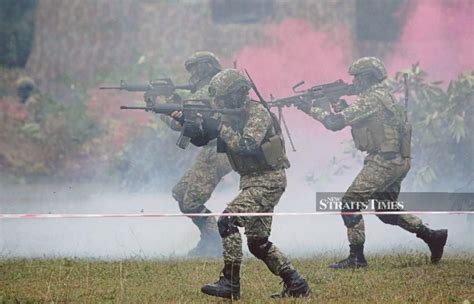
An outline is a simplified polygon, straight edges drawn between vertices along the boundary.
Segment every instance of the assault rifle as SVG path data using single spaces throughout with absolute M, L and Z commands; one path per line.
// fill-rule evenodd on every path
M 333 102 L 337 101 L 340 97 L 355 95 L 355 90 L 353 85 L 346 83 L 340 79 L 331 83 L 314 86 L 306 90 L 298 90 L 296 89 L 305 83 L 302 81 L 292 87 L 293 92 L 298 94 L 291 96 L 278 99 L 273 99 L 267 104 L 271 107 L 276 107 L 280 108 L 292 106 L 292 105 L 297 106 L 303 103 L 311 103 L 311 105 L 316 105 L 329 110 L 329 105 Z
M 142 110 L 159 114 L 171 115 L 174 112 L 182 112 L 184 120 L 183 125 L 192 125 L 196 127 L 201 125 L 202 118 L 206 116 L 208 117 L 216 113 L 231 115 L 240 115 L 243 113 L 243 109 L 217 109 L 209 106 L 210 100 L 202 99 L 192 99 L 190 100 L 182 100 L 183 104 L 160 104 L 142 107 L 138 106 L 121 106 L 120 109 L 129 110 Z M 191 139 L 188 137 L 183 135 L 184 127 L 176 143 L 180 148 L 184 149 L 188 146 Z
M 145 92 L 144 97 L 145 102 L 147 106 L 152 106 L 155 104 L 155 100 L 157 96 L 169 97 L 173 95 L 176 90 L 188 90 L 192 92 L 195 91 L 195 87 L 191 84 L 179 85 L 174 85 L 170 78 L 162 78 L 154 80 L 148 82 L 150 83 L 140 84 L 133 84 L 131 85 L 122 80 L 120 83 L 120 86 L 104 86 L 99 89 L 106 90 L 122 90 L 132 92 Z

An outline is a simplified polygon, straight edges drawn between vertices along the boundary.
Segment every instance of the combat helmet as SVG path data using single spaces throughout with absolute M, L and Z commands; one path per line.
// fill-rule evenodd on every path
M 232 69 L 227 69 L 220 72 L 214 76 L 211 80 L 209 87 L 209 95 L 217 100 L 223 101 L 226 107 L 234 108 L 238 108 L 242 106 L 245 100 L 244 96 L 245 97 L 248 93 L 251 87 L 249 82 L 238 70 Z
M 198 51 L 200 52 L 196 52 L 186 59 L 184 65 L 187 71 L 190 71 L 190 67 L 194 64 L 198 63 L 205 62 L 209 63 L 212 67 L 219 71 L 223 69 L 222 68 L 216 55 L 211 52 L 205 51 Z
M 33 79 L 27 76 L 23 76 L 25 77 L 21 77 L 15 82 L 17 89 L 17 94 L 19 98 L 21 103 L 26 103 L 28 99 L 36 88 L 36 85 Z
M 238 70 L 234 69 L 226 69 L 221 72 L 215 75 L 211 80 L 209 88 L 209 93 L 211 97 L 219 97 L 228 96 L 236 92 L 246 90 L 246 94 L 250 89 L 250 83 Z
M 34 90 L 36 86 L 35 82 L 34 81 L 31 77 L 25 76 L 21 77 L 15 83 L 18 90 Z
M 387 77 L 387 73 L 383 63 L 379 58 L 373 57 L 363 57 L 354 61 L 349 68 L 348 73 L 353 76 L 361 74 L 370 73 L 378 80 L 381 81 Z

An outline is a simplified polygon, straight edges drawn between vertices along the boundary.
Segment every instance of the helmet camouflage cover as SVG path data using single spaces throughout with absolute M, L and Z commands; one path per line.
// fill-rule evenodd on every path
M 379 81 L 383 80 L 387 77 L 387 73 L 383 63 L 379 58 L 373 57 L 363 57 L 354 61 L 349 68 L 348 73 L 353 76 L 364 73 L 372 73 Z
M 185 68 L 189 71 L 189 68 L 194 64 L 201 62 L 207 62 L 211 64 L 212 66 L 218 70 L 221 70 L 222 68 L 216 55 L 211 52 L 205 51 L 200 51 L 193 54 L 189 57 L 186 60 L 184 64 Z
M 249 90 L 251 86 L 248 80 L 238 70 L 234 69 L 225 69 L 214 76 L 211 80 L 209 87 L 209 93 L 211 97 L 219 97 L 228 95 L 232 93 L 236 92 L 242 88 Z

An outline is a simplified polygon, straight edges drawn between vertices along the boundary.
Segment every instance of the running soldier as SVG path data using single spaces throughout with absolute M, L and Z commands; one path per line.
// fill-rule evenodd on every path
M 410 148 L 411 134 L 404 110 L 397 105 L 395 98 L 383 83 L 387 76 L 383 62 L 376 57 L 364 57 L 355 61 L 349 68 L 349 74 L 353 76 L 353 82 L 358 97 L 352 105 L 348 106 L 344 100 L 340 100 L 333 104 L 334 113 L 324 110 L 320 107 L 308 104 L 298 107 L 303 111 L 320 122 L 328 129 L 334 131 L 340 130 L 347 126 L 351 126 L 353 139 L 357 149 L 369 153 L 364 161 L 364 166 L 342 198 L 342 202 L 365 202 L 371 199 L 396 202 L 400 191 L 402 181 L 410 169 Z M 424 225 L 419 217 L 404 214 L 402 215 L 378 215 L 379 220 L 387 224 L 396 225 L 419 237 L 430 247 L 432 263 L 436 263 L 441 259 L 447 238 L 447 230 L 433 230 Z M 347 229 L 350 251 L 349 257 L 329 266 L 335 269 L 354 267 L 367 267 L 367 262 L 364 255 L 365 232 L 364 221 L 361 214 L 354 215 L 343 215 L 343 220 Z M 360 211 L 346 209 L 345 211 Z
M 231 166 L 240 176 L 240 194 L 225 208 L 224 213 L 265 213 L 273 211 L 286 187 L 286 177 L 285 170 L 290 165 L 286 155 L 283 138 L 276 118 L 260 103 L 250 100 L 249 96 L 250 84 L 241 73 L 233 69 L 227 69 L 214 76 L 209 87 L 210 96 L 215 98 L 216 104 L 227 109 L 240 109 L 243 114 L 239 116 L 223 115 L 219 121 L 211 118 L 204 119 L 202 129 L 190 131 L 193 144 L 200 146 L 217 137 L 217 152 L 226 153 Z M 213 284 L 206 284 L 201 289 L 203 293 L 214 296 L 233 299 L 240 299 L 240 268 L 242 261 L 242 238 L 238 227 L 244 227 L 248 248 L 253 255 L 264 262 L 270 271 L 284 280 L 284 290 L 272 297 L 307 297 L 310 291 L 307 283 L 298 273 L 287 258 L 269 239 L 272 221 L 272 217 L 221 216 L 218 220 L 218 227 L 224 249 L 223 255 L 224 261 L 223 275 Z
M 212 213 L 205 206 L 215 188 L 222 178 L 233 170 L 232 169 L 225 155 L 216 153 L 216 139 L 203 146 L 190 169 L 184 175 L 174 187 L 172 191 L 172 195 L 179 205 L 181 212 L 185 213 Z M 188 99 L 208 99 L 208 86 L 212 77 L 222 70 L 221 66 L 218 59 L 213 53 L 200 51 L 193 54 L 185 61 L 184 65 L 186 69 L 190 74 L 190 83 L 195 86 L 195 91 Z M 220 256 L 222 251 L 221 241 L 218 233 L 216 221 L 215 217 L 192 217 L 191 220 L 198 228 L 200 232 L 200 240 L 194 249 L 189 251 L 188 256 Z M 181 131 L 181 127 L 175 120 L 168 116 L 162 115 L 161 118 L 170 128 L 176 131 Z M 172 98 L 179 101 L 180 97 L 176 95 Z

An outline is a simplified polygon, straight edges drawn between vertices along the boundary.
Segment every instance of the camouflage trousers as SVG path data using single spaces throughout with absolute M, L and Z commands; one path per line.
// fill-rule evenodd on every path
M 370 200 L 383 201 L 396 201 L 400 191 L 402 181 L 410 169 L 410 159 L 403 159 L 399 156 L 391 160 L 386 160 L 379 155 L 368 155 L 365 160 L 363 168 L 357 176 L 345 194 L 342 200 L 344 202 L 366 202 Z M 365 227 L 362 215 L 357 215 L 343 215 L 343 219 L 347 229 L 348 241 L 353 245 L 360 245 L 365 243 Z M 422 224 L 422 220 L 414 215 L 377 215 L 380 220 L 387 224 L 396 225 L 415 234 Z M 357 211 L 357 209 L 347 209 L 344 211 Z M 388 210 L 384 209 L 383 211 L 397 211 L 394 209 Z M 382 210 L 375 208 L 381 212 Z
M 230 217 L 231 225 L 244 228 L 247 241 L 250 250 L 255 256 L 263 261 L 272 273 L 279 275 L 282 271 L 293 270 L 294 268 L 286 256 L 272 243 L 268 241 L 271 231 L 272 217 Z M 241 190 L 239 194 L 227 207 L 224 212 L 227 213 L 249 213 L 272 212 L 279 201 L 279 200 L 285 189 L 278 187 L 274 188 L 260 187 L 249 187 Z M 224 251 L 223 254 L 225 263 L 233 263 L 240 264 L 242 260 L 242 237 L 236 228 L 234 233 L 222 238 Z M 260 244 L 265 247 L 263 255 L 253 244 Z
M 172 191 L 172 195 L 179 205 L 181 212 L 186 213 L 211 213 L 204 205 L 210 198 L 212 193 L 222 178 L 233 170 L 232 169 L 226 155 L 227 154 L 217 153 L 216 146 L 211 144 L 202 148 L 191 167 L 174 187 Z M 193 217 L 192 221 L 200 229 L 201 233 L 217 233 L 217 228 L 215 217 Z

